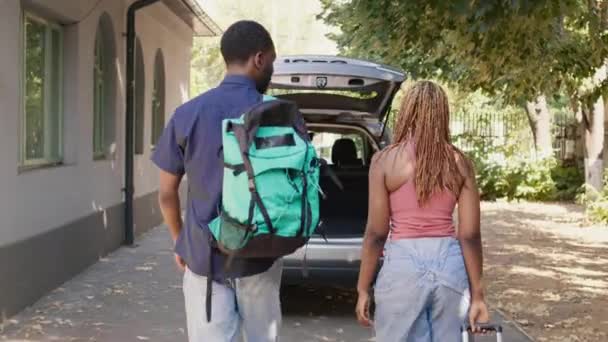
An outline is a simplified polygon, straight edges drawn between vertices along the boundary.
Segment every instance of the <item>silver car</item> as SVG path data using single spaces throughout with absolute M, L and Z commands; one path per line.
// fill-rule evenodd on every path
M 359 267 L 362 241 L 367 218 L 369 165 L 373 154 L 391 142 L 390 133 L 385 125 L 393 98 L 406 76 L 402 71 L 388 66 L 361 60 L 328 56 L 287 56 L 277 60 L 269 94 L 296 102 L 306 119 L 311 137 L 319 156 L 325 160 L 320 185 L 324 198 L 321 202 L 321 225 L 307 245 L 285 259 L 284 283 L 291 284 L 313 283 L 339 285 L 351 287 L 355 285 Z

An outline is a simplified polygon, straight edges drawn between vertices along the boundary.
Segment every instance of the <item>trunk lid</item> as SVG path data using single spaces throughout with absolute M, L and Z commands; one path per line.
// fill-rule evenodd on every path
M 402 71 L 388 66 L 361 60 L 347 58 L 327 56 L 289 56 L 280 58 L 274 64 L 275 71 L 271 81 L 270 94 L 277 97 L 296 102 L 304 114 L 326 115 L 336 117 L 354 117 L 382 121 L 389 109 L 394 96 L 405 79 L 405 75 Z

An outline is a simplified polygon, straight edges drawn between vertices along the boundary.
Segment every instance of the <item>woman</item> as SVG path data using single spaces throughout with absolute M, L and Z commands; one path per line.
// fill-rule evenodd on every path
M 378 342 L 423 341 L 460 341 L 460 326 L 468 320 L 476 332 L 475 322 L 488 322 L 489 317 L 482 286 L 482 248 L 480 230 L 480 205 L 473 167 L 458 149 L 451 144 L 449 132 L 449 109 L 447 97 L 442 88 L 430 81 L 422 81 L 415 84 L 406 92 L 396 124 L 395 144 L 374 156 L 370 170 L 369 214 L 363 247 L 358 289 L 357 317 L 361 324 L 370 326 L 370 287 L 374 277 L 379 258 L 384 247 L 384 261 L 374 289 L 376 309 L 374 324 Z M 457 204 L 459 223 L 457 233 L 452 218 Z

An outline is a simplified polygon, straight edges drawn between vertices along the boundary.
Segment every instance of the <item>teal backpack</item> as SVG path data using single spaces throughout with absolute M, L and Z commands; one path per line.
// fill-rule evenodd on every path
M 263 101 L 246 112 L 240 118 L 224 120 L 222 126 L 224 174 L 220 215 L 209 224 L 216 246 L 229 257 L 256 258 L 276 258 L 290 254 L 306 243 L 319 224 L 319 187 L 320 161 L 310 141 L 305 122 L 295 103 L 264 96 Z

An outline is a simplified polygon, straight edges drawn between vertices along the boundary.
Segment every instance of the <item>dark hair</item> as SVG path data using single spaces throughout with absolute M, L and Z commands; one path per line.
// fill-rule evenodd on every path
M 275 47 L 268 31 L 260 24 L 254 21 L 244 20 L 232 24 L 224 33 L 220 42 L 222 56 L 227 64 L 239 63 L 246 62 L 251 56 L 261 52 L 265 52 Z

